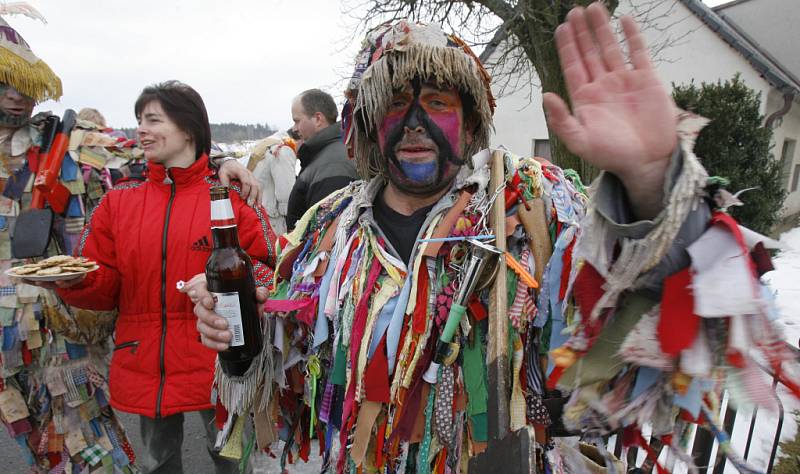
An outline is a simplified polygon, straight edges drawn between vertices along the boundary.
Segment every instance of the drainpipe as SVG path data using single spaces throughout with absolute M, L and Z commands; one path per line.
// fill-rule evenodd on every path
M 776 121 L 786 115 L 790 110 L 793 104 L 795 96 L 794 92 L 788 92 L 783 94 L 784 101 L 784 105 L 778 110 L 774 112 L 766 119 L 765 123 L 765 127 L 772 129 Z

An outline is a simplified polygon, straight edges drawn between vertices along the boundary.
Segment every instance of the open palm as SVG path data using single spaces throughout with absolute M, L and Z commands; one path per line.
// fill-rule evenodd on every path
M 562 98 L 552 93 L 545 94 L 544 102 L 551 128 L 572 152 L 596 167 L 613 172 L 623 178 L 636 179 L 637 176 L 650 174 L 653 169 L 660 170 L 661 174 L 677 141 L 676 107 L 666 89 L 656 75 L 642 36 L 633 20 L 627 17 L 621 19 L 629 49 L 631 68 L 626 64 L 619 44 L 610 26 L 608 14 L 602 4 L 596 3 L 586 8 L 574 8 L 556 32 L 556 40 L 562 67 L 572 105 L 572 114 Z

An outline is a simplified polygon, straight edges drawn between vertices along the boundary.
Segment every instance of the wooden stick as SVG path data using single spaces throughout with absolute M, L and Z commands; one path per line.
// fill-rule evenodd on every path
M 520 206 L 518 212 L 519 219 L 522 223 L 525 230 L 530 239 L 529 245 L 535 264 L 534 278 L 541 283 L 545 267 L 552 253 L 552 245 L 548 229 L 546 212 L 546 208 L 543 199 L 540 197 L 529 201 L 531 209 Z
M 506 268 L 505 258 L 499 258 L 497 262 L 498 268 L 494 283 L 490 291 L 489 305 L 488 360 L 488 381 L 490 387 L 488 405 L 488 428 L 490 441 L 503 439 L 509 431 L 509 390 L 508 315 Z M 504 193 L 502 191 L 496 199 L 490 212 L 489 222 L 494 234 L 498 237 L 495 243 L 496 247 L 502 251 L 506 252 L 505 227 L 505 204 Z M 505 182 L 504 155 L 503 151 L 494 151 L 492 155 L 489 195 Z

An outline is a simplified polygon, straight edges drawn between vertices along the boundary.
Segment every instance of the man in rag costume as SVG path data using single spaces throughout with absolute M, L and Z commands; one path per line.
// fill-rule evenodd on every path
M 264 305 L 265 351 L 258 372 L 243 381 L 216 374 L 221 416 L 231 433 L 239 433 L 252 412 L 257 446 L 268 450 L 277 439 L 285 441 L 282 463 L 297 457 L 306 460 L 314 437 L 338 472 L 449 472 L 466 469 L 468 459 L 487 449 L 490 387 L 487 369 L 489 291 L 479 282 L 463 300 L 464 272 L 476 241 L 491 234 L 484 224 L 493 199 L 504 200 L 506 228 L 507 274 L 508 314 L 509 340 L 507 397 L 511 431 L 534 427 L 543 472 L 591 472 L 584 452 L 553 435 L 579 430 L 589 442 L 621 429 L 627 446 L 639 445 L 652 453 L 640 430 L 645 423 L 682 461 L 692 462 L 678 447 L 690 421 L 708 424 L 720 437 L 716 386 L 721 380 L 739 402 L 770 403 L 768 379 L 756 371 L 749 350 L 757 349 L 786 386 L 798 393 L 792 358 L 768 320 L 770 305 L 758 277 L 768 265 L 767 239 L 738 226 L 716 203 L 728 194 L 713 187 L 691 148 L 704 120 L 678 110 L 655 72 L 641 34 L 631 18 L 621 19 L 630 57 L 626 61 L 602 4 L 573 9 L 555 35 L 572 107 L 550 92 L 543 97 L 550 127 L 576 155 L 602 170 L 588 200 L 575 173 L 542 160 L 503 155 L 504 188 L 490 188 L 489 140 L 494 106 L 489 76 L 464 42 L 434 26 L 401 21 L 376 28 L 365 38 L 346 96 L 343 125 L 346 143 L 363 179 L 327 197 L 306 213 L 293 232 L 281 238 L 280 281 Z M 231 337 L 206 292 L 196 290 L 198 328 L 207 347 L 224 350 Z M 460 349 L 454 361 L 438 358 L 438 340 L 450 330 Z M 448 323 L 456 298 L 467 314 L 452 329 Z M 609 470 L 620 465 L 603 447 L 595 450 Z M 722 450 L 739 469 L 749 469 L 726 444 Z M 735 297 L 721 290 L 732 283 L 740 285 Z
M 50 99 L 58 99 L 62 93 L 61 81 L 44 62 L 34 55 L 30 47 L 16 30 L 0 18 L 0 209 L 0 332 L 2 343 L 0 362 L 0 417 L 32 471 L 53 473 L 104 470 L 134 472 L 135 455 L 123 428 L 109 405 L 107 375 L 110 336 L 117 312 L 88 311 L 67 306 L 51 291 L 11 280 L 4 272 L 29 260 L 12 258 L 11 237 L 30 238 L 17 224 L 17 217 L 31 208 L 33 179 L 44 164 L 40 153 L 45 123 L 52 113 L 31 114 L 35 104 Z M 70 191 L 64 212 L 54 214 L 52 238 L 44 256 L 71 254 L 77 246 L 88 214 L 112 185 L 110 169 L 119 168 L 140 155 L 134 141 L 109 135 L 96 124 L 79 118 L 69 137 L 69 148 L 60 169 L 59 182 Z M 217 163 L 225 168 L 225 180 L 238 177 L 252 191 L 249 198 L 255 201 L 260 193 L 251 173 L 234 161 L 229 164 Z M 22 14 L 44 20 L 36 10 L 23 3 L 0 5 L 0 14 Z
M 33 52 L 17 31 L 0 19 L 0 183 L 4 193 L 0 198 L 0 330 L 2 334 L 2 354 L 0 366 L 0 416 L 33 472 L 68 472 L 99 469 L 103 466 L 123 472 L 134 472 L 134 454 L 123 428 L 109 406 L 105 359 L 110 349 L 107 344 L 115 314 L 111 312 L 90 312 L 71 308 L 61 303 L 52 291 L 11 281 L 5 273 L 8 269 L 27 262 L 11 257 L 11 241 L 18 215 L 30 209 L 32 181 L 42 163 L 39 157 L 43 128 L 49 113 L 31 114 L 35 103 L 61 97 L 61 80 Z M 71 192 L 65 213 L 55 216 L 53 237 L 47 251 L 49 255 L 72 252 L 84 223 L 84 217 L 111 185 L 106 163 L 110 161 L 126 162 L 133 154 L 129 143 L 104 134 L 93 123 L 79 120 L 70 137 L 70 148 L 61 167 L 59 181 Z M 44 20 L 37 12 L 24 4 L 0 5 L 0 14 L 21 13 Z

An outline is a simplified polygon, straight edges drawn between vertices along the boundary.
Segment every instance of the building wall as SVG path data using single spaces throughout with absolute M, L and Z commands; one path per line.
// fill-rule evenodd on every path
M 780 61 L 782 65 L 795 75 L 800 77 L 800 57 L 797 53 L 797 48 L 800 41 L 800 30 L 798 26 L 800 22 L 800 2 L 796 0 L 749 0 L 742 2 L 732 2 L 714 10 L 732 21 L 763 48 Z
M 787 174 L 785 184 L 788 193 L 784 203 L 782 214 L 788 216 L 800 213 L 800 170 L 800 149 L 800 105 L 796 100 L 790 110 L 784 117 L 775 124 L 773 140 L 774 144 L 772 152 L 776 159 L 780 160 L 785 140 L 794 140 L 795 147 L 792 155 L 787 157 L 789 161 L 786 165 Z M 769 94 L 767 108 L 771 111 L 778 110 L 784 105 L 783 97 L 776 89 Z M 791 192 L 793 184 L 797 189 Z M 796 180 L 794 174 L 798 173 Z

